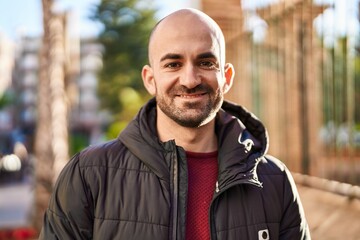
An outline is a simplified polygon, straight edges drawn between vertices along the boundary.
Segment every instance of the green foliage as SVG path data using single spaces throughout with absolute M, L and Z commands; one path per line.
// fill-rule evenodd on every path
M 110 125 L 106 133 L 106 139 L 112 139 L 116 138 L 119 134 L 127 125 L 127 121 L 117 121 L 119 122 L 115 122 Z
M 72 133 L 69 138 L 70 146 L 70 155 L 74 155 L 75 153 L 79 152 L 89 145 L 89 136 L 83 133 Z
M 14 103 L 15 100 L 13 95 L 9 92 L 5 92 L 5 93 L 0 95 L 0 110 L 1 110 L 7 106 L 8 106 Z
M 356 107 L 355 108 L 355 121 L 360 127 L 360 109 L 359 105 L 356 105 L 356 104 L 359 104 L 360 102 L 360 50 L 359 48 L 355 57 L 354 71 L 354 75 L 355 99 L 355 103 Z M 359 47 L 360 49 L 360 46 Z
M 150 96 L 149 95 L 147 99 L 146 96 L 141 96 L 138 91 L 129 87 L 125 87 L 120 90 L 118 97 L 119 102 L 123 107 L 122 111 L 115 116 L 116 121 L 111 124 L 106 131 L 106 139 L 109 140 L 117 137 L 120 132 L 125 128 L 130 120 L 134 118 L 138 111 L 144 103 L 144 101 L 148 100 Z
M 348 49 L 349 46 L 347 37 L 343 37 L 338 39 L 337 43 L 331 48 L 327 49 L 328 57 L 324 59 L 324 63 L 322 67 L 322 71 L 323 77 L 322 81 L 323 93 L 323 103 L 324 122 L 335 122 L 336 124 L 340 124 L 349 121 L 348 116 L 349 106 L 351 106 L 348 98 L 349 84 L 351 84 L 351 90 L 354 93 L 355 103 L 359 102 L 360 98 L 359 92 L 360 88 L 360 58 L 359 51 L 354 51 L 354 55 L 348 53 L 354 50 L 352 49 Z M 355 106 L 354 113 L 354 119 L 355 123 L 360 123 L 360 109 Z
M 149 35 L 155 23 L 155 11 L 152 7 L 152 0 L 102 0 L 100 4 L 96 6 L 93 12 L 92 19 L 99 22 L 103 25 L 103 29 L 99 36 L 99 41 L 103 44 L 105 51 L 103 56 L 104 66 L 99 76 L 99 86 L 98 91 L 102 106 L 103 107 L 110 110 L 116 117 L 127 115 L 124 111 L 128 109 L 127 105 L 140 107 L 148 97 L 143 85 L 141 78 L 141 70 L 143 65 L 147 64 L 147 47 Z M 134 103 L 130 101 L 135 99 L 124 100 L 128 95 L 124 94 L 130 89 L 137 96 Z M 135 95 L 133 93 L 130 97 Z

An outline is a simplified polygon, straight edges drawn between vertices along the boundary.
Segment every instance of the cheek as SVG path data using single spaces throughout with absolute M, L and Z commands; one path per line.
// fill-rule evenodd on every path
M 215 73 L 217 74 L 213 74 L 206 79 L 208 79 L 207 83 L 214 89 L 218 89 L 222 91 L 224 91 L 225 87 L 225 80 L 221 73 Z
M 176 84 L 176 77 L 172 74 L 159 74 L 155 81 L 156 82 L 156 86 L 157 92 L 164 93 L 169 92 Z

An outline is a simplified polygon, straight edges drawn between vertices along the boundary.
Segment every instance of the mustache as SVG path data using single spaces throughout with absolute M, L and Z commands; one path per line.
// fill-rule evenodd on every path
M 191 89 L 181 85 L 181 86 L 174 87 L 171 91 L 171 93 L 182 94 L 192 94 L 200 92 L 202 93 L 205 92 L 209 92 L 207 93 L 213 92 L 213 90 L 209 85 L 205 84 L 200 84 L 193 88 L 191 88 Z

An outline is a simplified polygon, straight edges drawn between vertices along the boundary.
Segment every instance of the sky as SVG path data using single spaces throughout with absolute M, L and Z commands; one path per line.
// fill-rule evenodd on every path
M 11 39 L 15 40 L 21 35 L 34 36 L 38 36 L 42 34 L 42 17 L 41 0 L 0 0 L 0 33 L 1 33 Z M 56 5 L 56 9 L 63 10 L 71 10 L 72 14 L 72 18 L 79 20 L 77 21 L 72 21 L 80 23 L 77 26 L 80 31 L 80 37 L 87 37 L 96 36 L 101 26 L 88 19 L 91 9 L 90 11 L 91 6 L 100 2 L 100 0 L 55 0 Z M 177 9 L 186 7 L 190 7 L 193 1 L 189 0 L 178 0 L 174 1 L 160 0 L 155 0 L 155 5 L 160 9 L 156 17 L 160 18 Z
M 42 23 L 41 0 L 0 0 L 0 34 L 6 35 L 9 38 L 15 40 L 21 35 L 34 36 L 38 36 L 42 34 Z M 358 4 L 360 0 L 314 0 L 314 3 L 321 4 L 328 4 L 333 7 L 326 10 L 323 15 L 318 17 L 315 21 L 315 25 L 321 33 L 328 36 L 349 34 L 350 35 L 358 35 L 360 31 L 359 22 L 357 19 L 358 13 Z M 67 9 L 72 10 L 72 18 L 76 20 L 71 23 L 78 23 L 75 29 L 79 29 L 80 37 L 89 37 L 96 36 L 102 26 L 88 19 L 91 6 L 100 2 L 100 0 L 55 0 L 58 9 L 63 10 Z M 157 15 L 159 19 L 171 12 L 177 9 L 187 7 L 196 7 L 195 3 L 201 0 L 155 0 L 154 3 L 158 7 L 159 11 Z M 238 0 L 242 2 L 242 6 L 249 9 L 253 9 L 257 7 L 276 2 L 281 0 Z M 253 24 L 256 24 L 256 18 Z

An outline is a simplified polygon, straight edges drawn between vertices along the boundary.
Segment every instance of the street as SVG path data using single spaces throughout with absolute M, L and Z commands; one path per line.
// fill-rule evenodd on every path
M 29 181 L 22 181 L 24 182 L 9 183 L 0 185 L 0 229 L 15 228 L 27 226 L 30 224 L 32 209 L 33 209 L 34 195 L 33 187 Z

